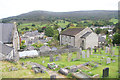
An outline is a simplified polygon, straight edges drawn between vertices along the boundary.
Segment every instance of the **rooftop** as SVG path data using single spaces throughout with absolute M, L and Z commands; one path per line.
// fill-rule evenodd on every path
M 84 29 L 86 28 L 69 28 L 65 30 L 60 34 L 63 35 L 74 36 L 80 32 Z

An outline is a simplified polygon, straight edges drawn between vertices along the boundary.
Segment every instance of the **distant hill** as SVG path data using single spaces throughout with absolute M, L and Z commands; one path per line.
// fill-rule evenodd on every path
M 53 12 L 45 11 L 37 10 L 39 11 L 34 11 L 26 13 L 16 16 L 5 18 L 1 20 L 4 22 L 8 22 L 15 21 L 19 22 L 22 21 L 20 22 L 25 21 L 34 21 L 32 22 L 40 21 L 53 21 L 57 19 L 71 20 L 71 19 L 75 21 L 86 20 L 97 20 L 99 19 L 108 20 L 112 18 L 118 18 L 118 12 L 115 10 L 111 11 L 113 10 L 110 11 L 106 10 L 100 10 L 86 11 L 80 11 L 66 12 Z

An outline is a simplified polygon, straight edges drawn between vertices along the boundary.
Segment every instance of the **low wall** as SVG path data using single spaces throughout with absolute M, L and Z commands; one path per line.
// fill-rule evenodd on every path
M 77 52 L 79 52 L 81 50 L 77 48 L 69 48 L 67 49 L 61 49 L 54 51 L 50 51 L 42 52 L 38 51 L 39 55 L 42 56 L 50 56 L 50 54 L 55 55 L 66 53 Z

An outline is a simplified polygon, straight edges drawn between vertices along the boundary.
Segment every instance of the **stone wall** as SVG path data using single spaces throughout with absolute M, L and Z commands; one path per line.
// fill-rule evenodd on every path
M 54 51 L 50 51 L 42 52 L 38 51 L 39 55 L 42 56 L 50 56 L 50 54 L 56 55 L 61 54 L 74 52 L 79 52 L 81 50 L 78 48 L 70 48 L 66 49 L 61 49 Z
M 93 47 L 98 46 L 98 38 L 97 34 L 92 32 L 88 37 L 87 35 L 85 42 L 86 40 L 85 45 L 85 49 L 89 48 L 90 47 L 95 48 Z

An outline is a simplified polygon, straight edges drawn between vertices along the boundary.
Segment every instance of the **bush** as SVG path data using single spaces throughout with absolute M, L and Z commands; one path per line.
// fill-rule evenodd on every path
M 54 32 L 53 28 L 49 27 L 45 29 L 45 35 L 49 37 L 53 37 L 54 33 Z
M 26 46 L 27 45 L 24 45 L 20 46 L 20 49 L 24 49 Z
M 33 43 L 35 44 L 30 45 L 36 48 L 41 48 L 39 47 L 43 46 L 43 44 Z

